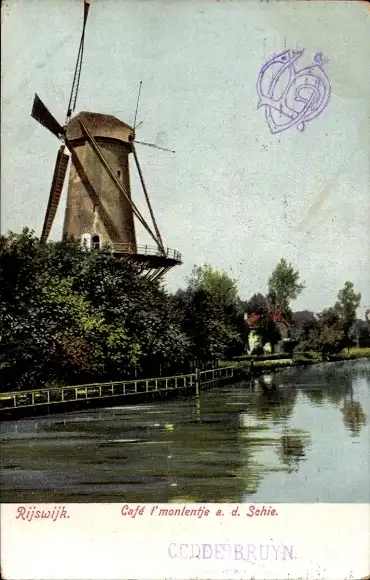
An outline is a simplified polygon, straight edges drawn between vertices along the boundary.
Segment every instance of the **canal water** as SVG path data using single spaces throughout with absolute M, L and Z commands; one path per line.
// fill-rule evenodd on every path
M 1 485 L 3 502 L 78 502 L 82 501 L 153 502 L 206 502 L 368 502 L 370 498 L 370 359 L 358 361 L 317 365 L 304 369 L 290 369 L 255 380 L 253 384 L 243 381 L 202 391 L 198 398 L 194 396 L 174 400 L 75 412 L 3 423 L 1 429 Z

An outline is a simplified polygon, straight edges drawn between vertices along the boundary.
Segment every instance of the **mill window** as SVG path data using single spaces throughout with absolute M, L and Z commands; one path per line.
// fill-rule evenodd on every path
M 99 235 L 96 235 L 92 236 L 92 247 L 96 249 L 99 249 L 100 247 L 100 239 Z

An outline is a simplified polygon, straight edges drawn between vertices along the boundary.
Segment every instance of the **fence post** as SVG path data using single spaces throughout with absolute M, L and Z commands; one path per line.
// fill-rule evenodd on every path
M 195 381 L 196 391 L 196 395 L 199 396 L 200 386 L 200 369 L 197 367 L 195 370 Z

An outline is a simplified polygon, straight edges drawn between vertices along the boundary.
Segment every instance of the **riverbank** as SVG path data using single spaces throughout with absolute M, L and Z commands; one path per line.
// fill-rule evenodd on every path
M 272 354 L 256 357 L 245 355 L 231 361 L 221 361 L 219 367 L 207 370 L 196 369 L 195 373 L 184 375 L 127 381 L 66 386 L 48 389 L 44 388 L 26 391 L 14 391 L 0 394 L 0 417 L 4 419 L 10 419 L 57 412 L 65 412 L 86 407 L 102 407 L 113 404 L 127 404 L 153 400 L 160 398 L 170 398 L 185 394 L 189 391 L 199 394 L 200 388 L 209 387 L 220 381 L 227 381 L 231 379 L 242 379 L 295 367 L 302 367 L 329 362 L 337 362 L 354 360 L 362 358 L 370 358 L 370 348 L 353 348 L 348 351 L 332 355 L 321 356 L 317 353 L 297 353 L 291 358 L 286 354 L 281 353 L 276 355 Z
M 324 355 L 314 352 L 298 353 L 291 357 L 287 354 L 271 354 L 258 357 L 247 355 L 228 361 L 222 361 L 221 366 L 234 368 L 236 373 L 235 377 L 247 377 L 268 372 L 275 372 L 286 368 L 297 367 L 303 367 L 330 362 L 350 361 L 362 358 L 370 358 L 370 348 L 361 348 L 353 347 L 340 353 Z

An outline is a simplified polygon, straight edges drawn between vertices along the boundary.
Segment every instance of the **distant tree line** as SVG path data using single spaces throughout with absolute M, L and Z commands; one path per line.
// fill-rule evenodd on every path
M 248 315 L 256 314 L 260 315 L 254 326 L 254 332 L 258 334 L 261 340 L 261 344 L 268 342 L 274 347 L 282 337 L 281 328 L 285 326 L 285 335 L 290 341 L 290 346 L 299 351 L 313 351 L 324 354 L 335 353 L 351 346 L 370 347 L 370 320 L 358 320 L 355 313 L 359 307 L 362 294 L 355 292 L 353 282 L 347 281 L 342 289 L 338 292 L 337 299 L 334 305 L 317 313 L 309 311 L 293 312 L 290 303 L 301 294 L 305 287 L 299 280 L 299 273 L 295 271 L 292 265 L 281 259 L 271 276 L 268 283 L 268 292 L 265 296 L 260 293 L 254 295 L 247 301 L 243 303 L 243 308 Z
M 194 268 L 185 288 L 172 295 L 165 290 L 160 282 L 151 282 L 142 276 L 141 266 L 129 259 L 118 259 L 105 250 L 87 251 L 74 241 L 50 242 L 42 245 L 32 232 L 26 229 L 22 233 L 0 236 L 0 381 L 2 390 L 32 388 L 55 383 L 73 384 L 142 376 L 188 372 L 191 362 L 230 358 L 245 353 L 249 347 L 248 339 L 251 329 L 247 319 L 249 314 L 260 313 L 258 323 L 254 329 L 261 337 L 261 341 L 276 344 L 280 335 L 275 313 L 283 314 L 293 329 L 299 329 L 298 343 L 305 349 L 336 350 L 353 341 L 353 327 L 360 298 L 349 281 L 338 295 L 338 302 L 331 308 L 296 325 L 290 304 L 302 291 L 304 286 L 299 280 L 299 274 L 285 260 L 281 260 L 271 276 L 267 296 L 255 295 L 247 302 L 240 301 L 235 280 L 207 265 Z M 356 340 L 368 340 L 369 334 L 368 330 L 357 329 Z

